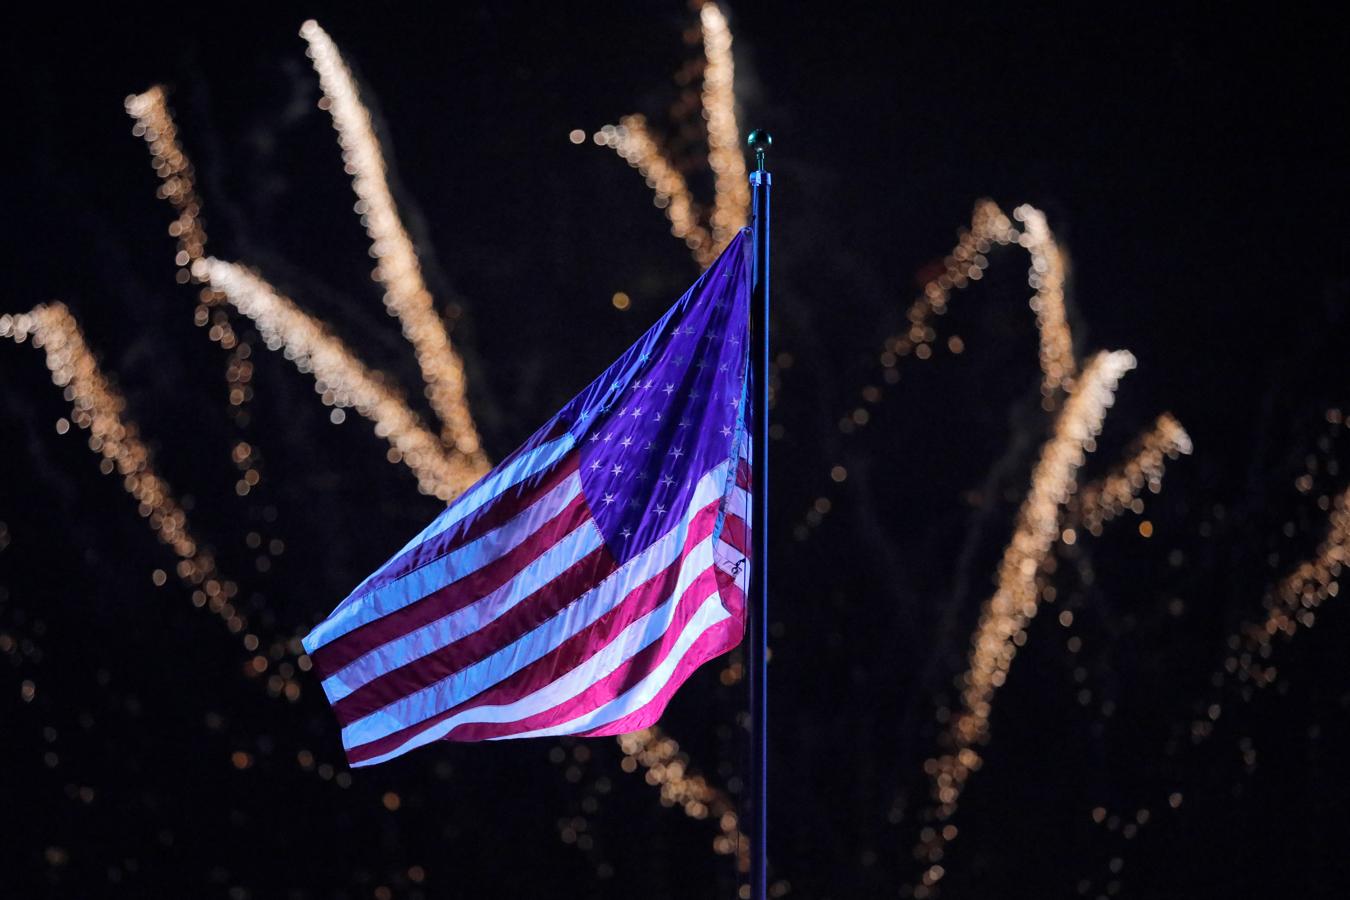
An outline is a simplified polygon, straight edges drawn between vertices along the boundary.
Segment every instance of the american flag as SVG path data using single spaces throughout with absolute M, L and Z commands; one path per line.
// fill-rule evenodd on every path
M 678 302 L 634 345 L 521 446 L 459 498 L 356 589 L 303 640 L 339 722 L 348 759 L 354 767 L 379 763 L 435 740 L 470 741 L 561 735 L 611 736 L 643 728 L 658 720 L 674 691 L 704 662 L 733 648 L 744 636 L 749 543 L 749 393 L 747 389 L 752 239 L 744 230 Z

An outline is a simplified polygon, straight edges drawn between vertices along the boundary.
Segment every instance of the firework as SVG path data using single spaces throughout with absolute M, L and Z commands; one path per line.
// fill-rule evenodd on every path
M 417 252 L 403 224 L 388 184 L 385 159 L 368 109 L 364 106 L 352 75 L 333 40 L 317 23 L 310 19 L 300 28 L 324 93 L 319 105 L 330 113 L 358 201 L 356 208 L 371 240 L 371 253 L 377 262 L 372 276 L 385 287 L 384 304 L 401 321 L 403 333 L 413 346 L 433 409 L 443 423 L 443 443 L 465 458 L 471 469 L 485 470 L 485 455 L 466 397 L 466 377 L 462 360 L 455 350 L 423 278 Z
M 707 267 L 715 257 L 713 238 L 701 221 L 685 178 L 660 149 L 647 127 L 645 117 L 638 115 L 623 117 L 618 126 L 606 126 L 593 136 L 597 144 L 611 147 L 642 175 L 654 193 L 654 205 L 664 210 L 671 224 L 671 234 L 685 242 L 700 266 Z
M 1075 477 L 1110 405 L 1119 379 L 1136 364 L 1129 352 L 1097 353 L 1077 381 L 1033 472 L 1030 490 L 1018 514 L 1016 528 L 999 567 L 996 592 L 984 605 L 971 644 L 967 672 L 962 676 L 961 710 L 954 715 L 942 742 L 947 753 L 925 762 L 925 770 L 932 779 L 936 821 L 943 824 L 953 816 L 965 783 L 981 762 L 976 746 L 988 740 L 993 697 L 1004 682 L 1018 647 L 1026 642 L 1026 628 L 1039 606 L 1036 574 L 1060 533 L 1061 510 L 1075 491 Z M 953 828 L 926 828 L 917 855 L 929 862 L 914 895 L 923 898 L 945 873 L 939 862 L 944 844 L 956 834 Z
M 383 376 L 369 369 L 330 331 L 255 273 L 235 263 L 209 258 L 196 265 L 193 270 L 243 314 L 252 319 L 270 349 L 282 349 L 300 371 L 314 374 L 316 390 L 337 413 L 352 407 L 375 424 L 376 434 L 388 441 L 390 462 L 403 462 L 416 474 L 420 491 L 448 501 L 481 477 L 487 461 L 474 462 L 447 452 Z

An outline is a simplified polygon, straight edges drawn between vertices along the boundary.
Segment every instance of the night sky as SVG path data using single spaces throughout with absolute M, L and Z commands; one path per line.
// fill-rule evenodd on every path
M 1270 652 L 1275 674 L 1263 690 L 1224 670 L 1232 636 L 1265 619 L 1268 590 L 1316 552 L 1350 469 L 1350 373 L 1343 75 L 1350 39 L 1328 16 L 1130 9 L 1090 16 L 1006 5 L 878 12 L 872 4 L 727 4 L 734 37 L 741 127 L 773 131 L 777 396 L 772 462 L 772 876 L 785 897 L 911 897 L 927 866 L 912 852 L 931 823 L 928 775 L 977 622 L 1054 416 L 1043 409 L 1025 252 L 995 247 L 985 279 L 953 295 L 929 359 L 901 358 L 889 384 L 878 357 L 982 198 L 1041 209 L 1069 256 L 1068 310 L 1077 357 L 1123 348 L 1136 355 L 1079 481 L 1102 477 L 1161 412 L 1173 413 L 1193 439 L 1194 453 L 1168 462 L 1160 494 L 1054 554 L 1053 603 L 1043 602 L 992 709 L 991 737 L 961 797 L 941 863 L 943 898 L 1344 896 L 1350 875 L 1341 840 L 1350 808 L 1350 615 L 1335 595 Z M 634 4 L 448 4 L 433 13 L 276 4 L 220 15 L 191 10 L 7 13 L 0 42 L 6 110 L 2 315 L 58 298 L 70 307 L 198 534 L 240 589 L 237 601 L 267 646 L 303 633 L 440 510 L 355 411 L 335 425 L 312 383 L 235 313 L 229 322 L 253 351 L 252 399 L 231 407 L 225 352 L 194 321 L 197 287 L 177 283 L 170 210 L 122 104 L 126 95 L 163 83 L 196 174 L 212 254 L 257 268 L 431 416 L 413 353 L 383 309 L 339 149 L 298 29 L 311 16 L 329 31 L 357 75 L 383 141 L 400 210 L 470 373 L 469 399 L 492 458 L 507 454 L 653 323 L 699 273 L 637 174 L 609 149 L 568 137 L 643 112 L 702 200 L 712 197 L 703 131 L 676 74 L 701 59 L 697 12 L 680 2 Z M 613 739 L 432 745 L 381 767 L 347 772 L 334 719 L 312 672 L 292 671 L 298 699 L 246 670 L 254 655 L 172 575 L 175 561 L 89 447 L 37 350 L 0 343 L 0 896 L 298 898 L 735 897 L 735 862 L 712 851 L 718 827 L 665 805 Z M 661 724 L 708 782 L 735 795 L 745 775 L 744 684 L 730 676 L 738 656 L 708 664 L 677 694 Z M 241 497 L 233 447 L 252 446 L 260 482 Z

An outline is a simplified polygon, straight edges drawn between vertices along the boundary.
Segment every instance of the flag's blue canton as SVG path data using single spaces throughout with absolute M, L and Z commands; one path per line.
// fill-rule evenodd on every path
M 607 544 L 621 563 L 635 556 L 687 514 L 694 487 L 706 473 L 728 460 L 736 460 L 745 425 L 749 300 L 745 268 L 750 266 L 751 241 L 743 231 L 687 294 L 639 342 L 560 415 L 575 423 L 571 429 L 581 449 L 580 470 L 584 494 Z M 734 462 L 727 475 L 736 478 Z

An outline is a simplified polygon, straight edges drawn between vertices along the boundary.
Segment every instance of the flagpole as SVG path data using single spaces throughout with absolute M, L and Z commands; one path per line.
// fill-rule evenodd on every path
M 750 883 L 752 900 L 767 900 L 767 814 L 768 800 L 767 757 L 768 567 L 769 499 L 768 484 L 770 317 L 770 206 L 771 176 L 766 167 L 766 153 L 773 140 L 767 131 L 754 130 L 746 141 L 755 154 L 755 169 L 750 175 L 754 241 L 754 262 L 751 312 L 752 330 L 752 368 L 754 427 L 752 447 L 752 536 L 749 605 L 748 683 L 751 696 L 751 722 L 752 754 L 750 792 L 753 819 L 750 852 Z

